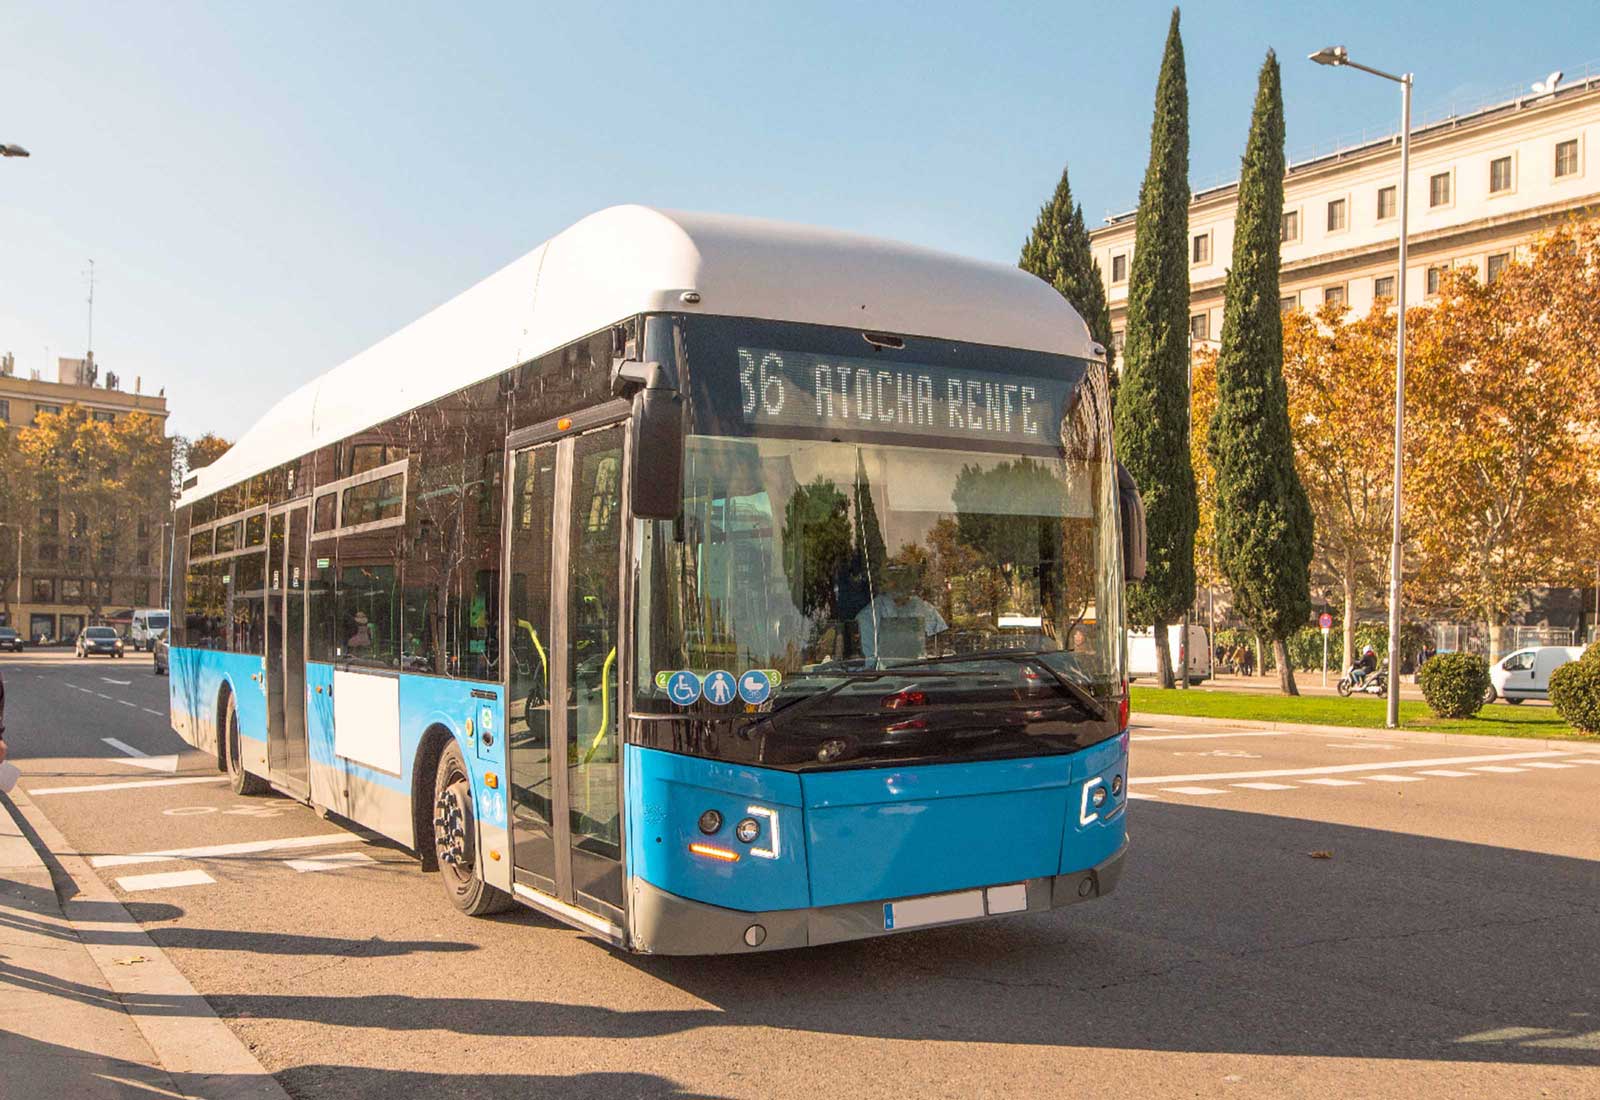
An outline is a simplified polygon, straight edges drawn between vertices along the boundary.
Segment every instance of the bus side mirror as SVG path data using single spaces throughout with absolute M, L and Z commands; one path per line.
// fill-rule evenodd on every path
M 1145 513 L 1138 487 L 1131 474 L 1119 460 L 1117 464 L 1118 493 L 1125 581 L 1139 581 L 1145 579 L 1147 560 L 1147 538 Z
M 613 374 L 639 387 L 632 392 L 633 410 L 630 425 L 630 469 L 631 503 L 635 518 L 671 521 L 679 516 L 682 505 L 684 433 L 682 396 L 671 386 L 659 364 L 626 362 Z

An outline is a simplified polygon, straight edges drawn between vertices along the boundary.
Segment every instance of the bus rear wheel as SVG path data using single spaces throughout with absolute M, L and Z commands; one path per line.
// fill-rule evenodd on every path
M 433 803 L 434 850 L 446 894 L 457 909 L 470 916 L 481 916 L 509 909 L 514 902 L 510 895 L 484 882 L 477 870 L 476 832 L 471 786 L 459 746 L 452 740 L 445 746 L 437 766 Z
M 247 772 L 242 761 L 241 740 L 235 699 L 231 692 L 228 697 L 224 724 L 225 750 L 226 763 L 231 787 L 235 794 L 243 796 L 254 796 L 267 793 L 270 789 L 269 785 L 259 777 Z

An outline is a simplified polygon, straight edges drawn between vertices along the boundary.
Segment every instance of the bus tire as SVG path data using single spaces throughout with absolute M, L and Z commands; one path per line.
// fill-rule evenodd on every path
M 243 765 L 241 749 L 241 734 L 239 728 L 235 698 L 230 691 L 227 697 L 223 727 L 223 742 L 231 788 L 237 796 L 255 796 L 267 793 L 271 789 L 267 782 L 247 771 Z
M 443 748 L 436 768 L 432 812 L 434 854 L 446 894 L 455 908 L 470 916 L 480 916 L 508 910 L 514 903 L 510 895 L 484 882 L 477 872 L 475 821 L 473 814 L 471 784 L 458 743 L 452 739 Z

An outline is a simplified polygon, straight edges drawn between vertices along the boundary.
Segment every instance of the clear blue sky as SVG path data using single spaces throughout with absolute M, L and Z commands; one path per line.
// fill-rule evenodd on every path
M 0 349 L 54 378 L 54 356 L 83 352 L 87 260 L 97 261 L 95 352 L 106 368 L 168 390 L 177 432 L 239 434 L 270 402 L 441 302 L 587 212 L 625 200 L 819 223 L 1010 262 L 1066 163 L 1091 225 L 1134 204 L 1145 161 L 1153 90 L 1169 6 L 1143 3 L 710 3 L 435 5 L 388 3 L 0 3 L 6 50 L 0 68 L 0 140 L 28 146 L 33 159 L 0 161 Z M 1419 115 L 1475 102 L 1600 58 L 1600 4 L 1586 0 L 1500 6 L 1348 1 L 1341 4 L 1195 3 L 1184 6 L 1195 185 L 1235 174 L 1260 59 L 1271 46 L 1283 59 L 1289 154 L 1395 122 L 1398 98 L 1390 84 L 1304 62 L 1307 52 L 1338 41 L 1375 66 L 1417 72 Z

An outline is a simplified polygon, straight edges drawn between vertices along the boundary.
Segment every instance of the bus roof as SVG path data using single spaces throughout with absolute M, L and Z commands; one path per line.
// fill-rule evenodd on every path
M 213 464 L 200 470 L 179 502 L 182 506 L 501 372 L 638 313 L 674 311 L 774 319 L 877 330 L 1087 357 L 1097 354 L 1087 326 L 1072 307 L 1045 282 L 1012 266 L 963 258 L 925 248 L 829 230 L 753 218 L 677 212 L 626 204 L 592 214 L 429 313 L 283 398 Z M 689 290 L 701 296 L 695 305 L 682 300 Z

